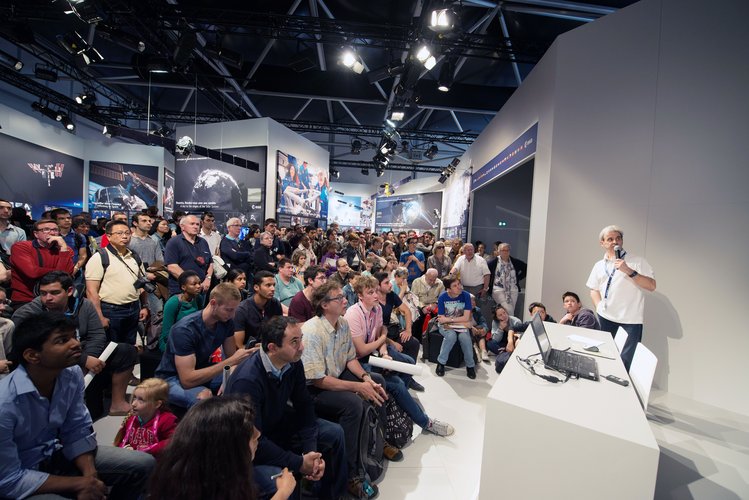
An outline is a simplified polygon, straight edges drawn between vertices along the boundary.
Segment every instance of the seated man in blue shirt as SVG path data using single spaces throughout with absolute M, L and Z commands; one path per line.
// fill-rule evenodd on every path
M 21 366 L 0 382 L 0 498 L 25 498 L 32 495 L 50 494 L 81 498 L 139 498 L 154 465 L 153 457 L 145 453 L 106 446 L 98 447 L 90 416 L 84 404 L 84 382 L 80 367 L 76 366 L 82 353 L 81 344 L 76 338 L 76 326 L 73 320 L 58 312 L 42 312 L 18 324 L 13 341 L 13 358 Z
M 233 319 L 241 298 L 238 288 L 231 283 L 220 283 L 211 291 L 209 304 L 202 310 L 191 314 L 181 319 L 172 327 L 164 354 L 155 375 L 167 381 L 169 385 L 169 402 L 177 406 L 189 408 L 200 400 L 210 398 L 221 386 L 223 370 L 227 366 L 235 366 L 250 355 L 250 350 L 237 347 L 234 341 L 234 324 Z M 211 355 L 219 346 L 223 346 L 224 358 L 220 363 L 211 364 L 210 359 Z
M 320 498 L 339 498 L 344 494 L 347 474 L 344 435 L 340 425 L 315 417 L 313 401 L 307 389 L 301 356 L 304 349 L 300 323 L 294 318 L 279 316 L 264 322 L 260 328 L 261 350 L 237 367 L 226 387 L 226 394 L 238 393 L 250 395 L 255 411 L 255 426 L 262 432 L 253 461 L 253 473 L 262 497 L 274 495 L 277 485 L 269 478 L 286 467 L 312 481 L 320 481 L 320 487 L 316 495 Z

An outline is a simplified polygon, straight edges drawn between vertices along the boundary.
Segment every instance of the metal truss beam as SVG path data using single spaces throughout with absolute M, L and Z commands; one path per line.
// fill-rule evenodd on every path
M 397 171 L 418 172 L 439 175 L 444 167 L 436 166 L 431 167 L 423 165 L 400 163 L 389 163 L 385 168 L 385 172 L 390 171 Z M 330 168 L 345 168 L 368 169 L 374 169 L 374 165 L 371 161 L 355 160 L 347 160 L 330 158 Z

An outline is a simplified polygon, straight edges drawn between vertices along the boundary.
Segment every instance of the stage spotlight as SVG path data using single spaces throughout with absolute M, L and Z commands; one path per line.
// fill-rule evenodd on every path
M 1 50 L 0 51 L 0 61 L 12 68 L 16 71 L 21 71 L 24 65 L 21 60 Z
M 433 144 L 425 151 L 424 155 L 425 157 L 431 160 L 437 155 L 438 151 L 439 151 L 437 146 Z
M 391 112 L 390 120 L 394 122 L 397 122 L 402 121 L 405 115 L 405 109 L 403 108 L 393 108 Z
M 422 45 L 418 50 L 416 53 L 416 57 L 421 63 L 425 63 L 431 55 L 431 52 L 427 45 Z
M 329 177 L 331 178 L 338 179 L 340 176 L 340 172 L 337 170 L 333 168 L 330 168 L 329 171 Z
M 104 125 L 103 127 L 102 134 L 109 138 L 111 138 L 113 135 L 112 131 L 111 131 L 107 125 Z
M 97 23 L 103 20 L 103 18 L 98 12 L 96 7 L 93 2 L 88 2 L 81 0 L 68 0 L 67 2 L 70 10 L 66 10 L 66 13 L 73 13 L 83 21 L 89 24 Z
M 409 148 L 409 142 L 404 140 L 404 141 L 401 142 L 401 152 L 403 153 L 407 153 Z
M 423 63 L 425 68 L 425 69 L 429 70 L 433 69 L 436 65 L 437 62 L 435 56 L 431 56 L 427 58 L 427 60 Z
M 58 79 L 58 75 L 56 71 L 50 68 L 43 66 L 37 64 L 34 73 L 36 78 L 47 81 L 52 82 L 56 82 Z
M 55 121 L 60 121 L 62 117 L 61 114 L 51 109 L 46 105 L 45 105 L 40 102 L 33 102 L 31 105 L 32 109 L 51 119 Z
M 141 53 L 145 51 L 146 45 L 142 40 L 125 32 L 120 29 L 101 23 L 97 24 L 97 34 L 103 38 L 134 52 Z
M 57 35 L 57 43 L 63 48 L 71 54 L 77 55 L 82 53 L 89 48 L 89 45 L 83 37 L 76 30 L 62 35 Z
M 454 73 L 454 69 L 453 65 L 450 61 L 446 61 L 442 66 L 440 72 L 438 83 L 438 90 L 445 92 L 449 91 L 453 83 Z
M 457 18 L 457 13 L 452 9 L 445 8 L 441 9 L 436 9 L 431 12 L 429 27 L 431 30 L 437 33 L 445 33 L 453 30 L 455 26 Z
M 96 101 L 96 97 L 93 91 L 88 91 L 75 97 L 75 101 L 80 105 L 84 106 L 87 109 L 91 109 L 95 105 Z
M 362 148 L 362 144 L 360 140 L 354 139 L 351 143 L 351 154 L 357 155 L 360 154 Z
M 366 176 L 370 175 L 369 174 L 369 169 L 367 168 L 362 168 L 361 171 L 362 174 Z
M 342 53 L 340 59 L 341 64 L 355 72 L 355 73 L 360 74 L 364 71 L 364 65 L 356 54 L 354 50 L 350 48 L 346 48 Z
M 71 132 L 75 130 L 75 125 L 68 115 L 66 114 L 62 114 L 60 120 L 61 124 L 65 127 L 65 129 Z

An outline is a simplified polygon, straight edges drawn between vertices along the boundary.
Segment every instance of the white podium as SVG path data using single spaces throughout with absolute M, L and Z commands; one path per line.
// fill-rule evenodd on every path
M 582 379 L 555 384 L 534 376 L 522 367 L 514 357 L 525 358 L 539 351 L 530 326 L 488 396 L 479 499 L 486 500 L 501 498 L 594 499 L 653 499 L 659 456 L 659 449 L 632 385 L 624 387 L 603 379 L 604 374 L 629 379 L 611 336 L 605 332 L 549 323 L 544 323 L 552 345 L 555 349 L 580 349 L 582 344 L 567 339 L 570 334 L 606 342 L 599 347 L 601 354 L 616 358 L 595 357 L 602 378 L 598 382 Z M 564 378 L 561 374 L 545 369 L 542 363 L 535 365 L 536 372 Z

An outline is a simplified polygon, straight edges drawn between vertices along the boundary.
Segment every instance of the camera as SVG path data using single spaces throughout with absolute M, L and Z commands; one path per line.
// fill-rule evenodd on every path
M 148 293 L 154 293 L 156 290 L 156 285 L 152 283 L 145 277 L 140 277 L 132 284 L 136 290 L 142 288 Z

